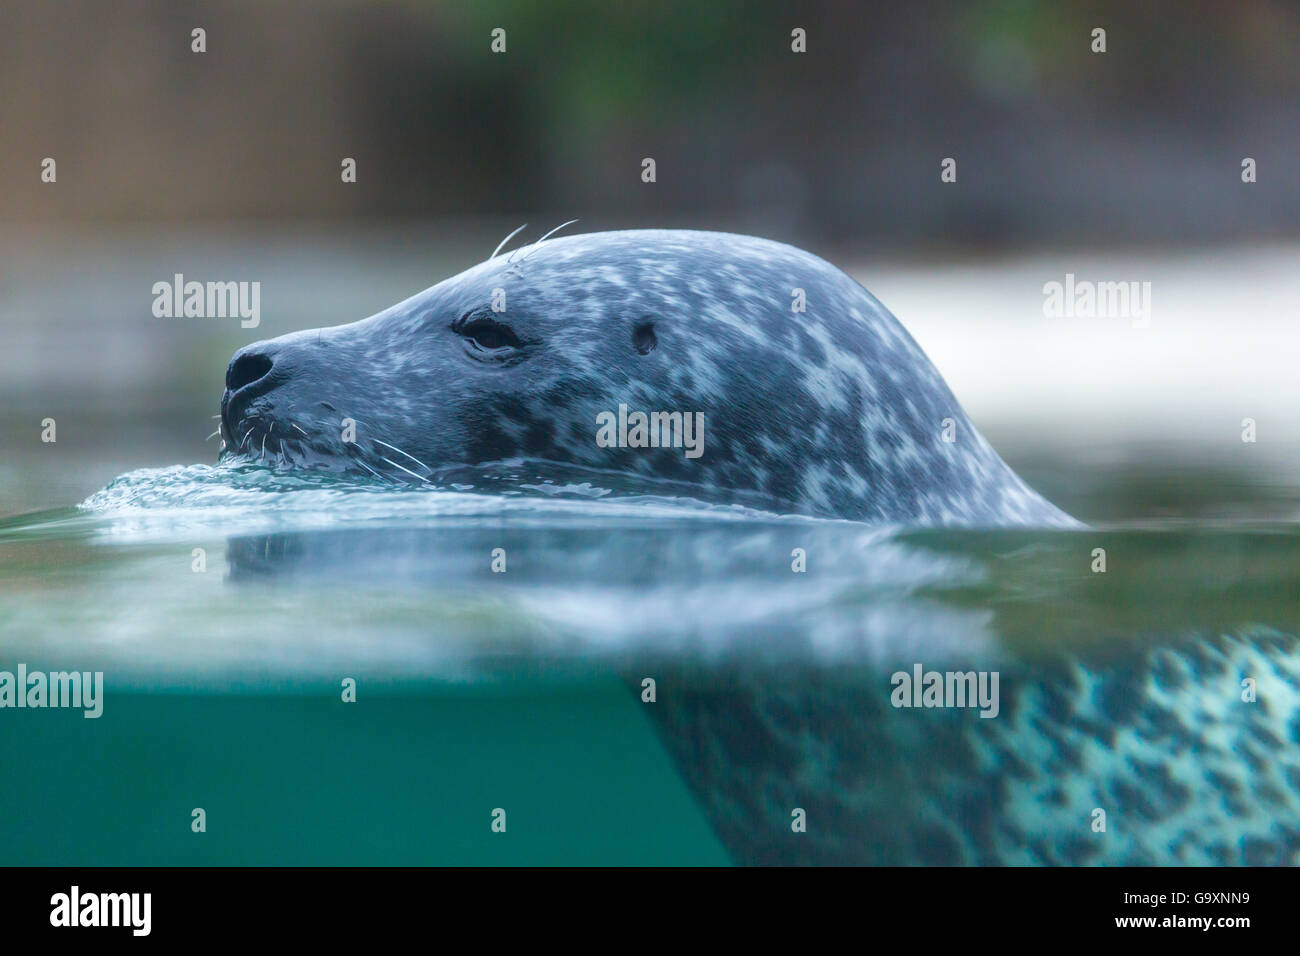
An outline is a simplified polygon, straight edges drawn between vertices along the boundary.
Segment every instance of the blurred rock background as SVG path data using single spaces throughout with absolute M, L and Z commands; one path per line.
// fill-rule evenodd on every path
M 465 216 L 595 216 L 601 223 L 652 218 L 767 229 L 826 242 L 1024 244 L 1063 239 L 1100 242 L 1271 237 L 1294 234 L 1300 217 L 1300 5 L 1279 0 L 1064 3 L 1057 0 L 996 0 L 984 3 L 574 2 L 570 0 L 280 3 L 62 0 L 9 0 L 0 10 L 3 218 L 27 222 Z M 1253 191 L 1223 188 L 1244 155 L 1257 158 L 1262 176 Z M 47 154 L 59 158 L 60 189 L 32 189 L 34 163 Z M 937 189 L 938 161 L 958 158 L 961 189 Z M 657 189 L 644 189 L 635 174 L 646 155 L 659 162 Z M 357 188 L 339 189 L 338 162 L 358 158 Z M 1092 54 L 1088 35 L 1096 25 L 1107 29 L 1108 53 Z M 189 31 L 207 29 L 207 54 L 190 53 Z M 790 30 L 807 29 L 808 53 L 790 53 Z M 493 27 L 507 29 L 508 53 L 489 52 Z

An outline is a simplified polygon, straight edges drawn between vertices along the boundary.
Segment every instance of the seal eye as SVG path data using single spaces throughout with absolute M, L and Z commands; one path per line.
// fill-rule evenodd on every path
M 483 316 L 471 317 L 467 316 L 452 325 L 453 331 L 465 338 L 469 346 L 480 351 L 489 353 L 521 348 L 523 344 L 508 325 Z

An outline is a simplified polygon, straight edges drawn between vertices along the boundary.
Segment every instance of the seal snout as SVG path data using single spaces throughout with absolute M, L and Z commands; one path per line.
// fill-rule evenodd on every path
M 228 366 L 225 379 L 225 388 L 221 401 L 221 418 L 228 440 L 236 439 L 241 432 L 239 427 L 254 400 L 270 392 L 288 377 L 287 363 L 281 350 L 271 341 L 252 344 L 236 352 Z
M 268 356 L 260 352 L 241 351 L 237 353 L 228 367 L 226 375 L 226 387 L 232 393 L 257 382 L 271 372 L 274 363 Z

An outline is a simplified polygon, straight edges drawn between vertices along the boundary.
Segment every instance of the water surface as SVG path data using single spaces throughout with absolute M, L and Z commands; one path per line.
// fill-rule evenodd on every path
M 454 484 L 426 490 L 276 474 L 255 466 L 191 466 L 131 471 L 77 506 L 0 519 L 2 660 L 38 669 L 103 670 L 108 691 L 100 720 L 58 711 L 7 711 L 3 752 L 15 768 L 0 786 L 8 861 L 28 863 L 839 862 L 898 863 L 1293 862 L 1300 838 L 1300 662 L 1300 525 L 1286 517 L 1296 491 L 1281 478 L 1267 491 L 1221 470 L 1111 471 L 1116 489 L 1184 485 L 1215 501 L 1248 497 L 1256 507 L 1191 518 L 1100 521 L 1080 530 L 904 529 L 805 518 L 530 473 L 460 475 Z M 891 674 L 923 668 L 998 673 L 1000 713 L 891 707 Z M 192 808 L 207 810 L 209 833 L 190 832 Z M 1107 808 L 1107 833 L 1090 828 L 1094 809 Z M 1241 678 L 1254 679 L 1258 700 L 1241 701 Z M 507 810 L 507 833 L 489 829 L 496 808 Z M 357 702 L 341 701 L 343 679 L 357 681 Z M 807 814 L 807 833 L 790 829 L 795 810 Z

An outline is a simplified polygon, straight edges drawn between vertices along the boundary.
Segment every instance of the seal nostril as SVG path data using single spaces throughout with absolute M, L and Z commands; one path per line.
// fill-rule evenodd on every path
M 265 377 L 271 370 L 273 366 L 272 360 L 265 355 L 255 353 L 244 355 L 239 355 L 233 360 L 228 368 L 226 385 L 230 391 L 234 392 Z
M 647 354 L 657 347 L 657 338 L 654 331 L 653 323 L 646 321 L 638 325 L 634 331 L 633 338 L 634 346 L 639 353 L 643 355 Z

